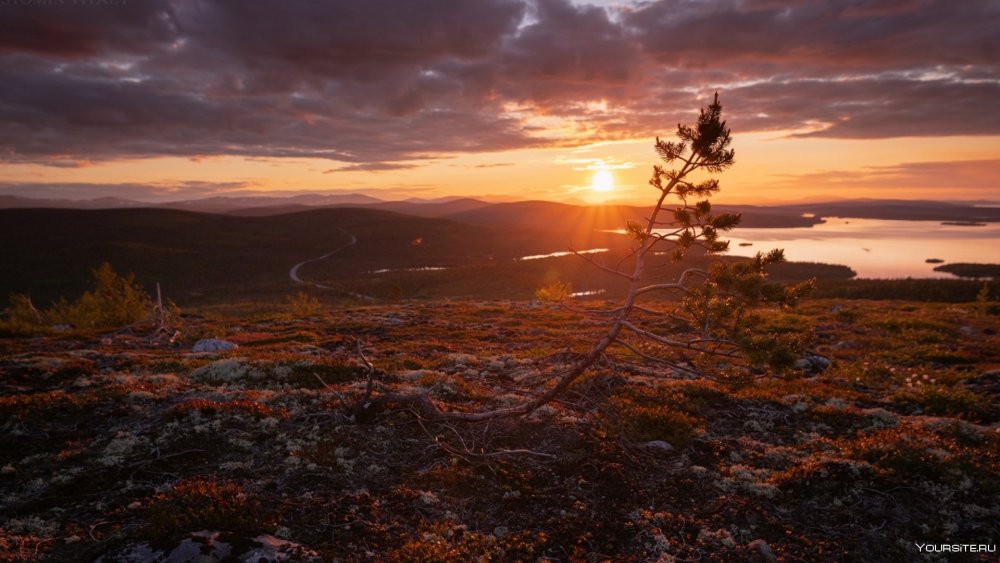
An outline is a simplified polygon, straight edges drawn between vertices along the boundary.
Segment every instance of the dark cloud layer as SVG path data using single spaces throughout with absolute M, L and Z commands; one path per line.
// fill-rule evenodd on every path
M 240 2 L 221 0 L 144 0 L 105 5 L 19 1 L 0 5 L 0 158 L 10 162 L 36 162 L 66 166 L 78 162 L 165 155 L 191 156 L 233 154 L 257 157 L 323 157 L 344 163 L 338 170 L 399 170 L 408 161 L 452 153 L 577 143 L 667 132 L 719 89 L 737 131 L 794 130 L 803 135 L 854 138 L 1000 133 L 1000 5 L 991 0 L 836 0 L 822 3 L 787 0 L 666 0 L 610 10 L 558 0 L 408 0 Z M 581 135 L 561 138 L 538 123 L 537 116 L 561 117 Z

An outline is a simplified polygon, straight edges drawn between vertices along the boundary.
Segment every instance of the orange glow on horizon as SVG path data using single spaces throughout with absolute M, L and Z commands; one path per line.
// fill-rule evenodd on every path
M 227 195 L 322 193 L 360 193 L 387 200 L 457 196 L 501 201 L 538 199 L 574 203 L 614 203 L 649 204 L 652 194 L 647 183 L 652 165 L 658 162 L 649 138 L 568 148 L 543 148 L 433 156 L 426 160 L 407 162 L 408 167 L 378 171 L 335 171 L 345 164 L 322 159 L 224 156 L 195 159 L 168 157 L 90 163 L 87 167 L 61 168 L 30 164 L 11 164 L 5 171 L 6 183 L 123 185 L 118 197 L 129 198 L 129 184 L 154 185 L 157 197 L 135 193 L 134 199 L 160 201 Z M 722 189 L 716 200 L 729 203 L 765 204 L 807 199 L 866 198 L 1000 200 L 1000 167 L 990 164 L 1000 152 L 1000 136 L 858 140 L 798 138 L 779 133 L 746 133 L 735 132 L 736 166 L 720 175 Z M 946 167 L 950 177 L 931 176 L 919 168 L 927 163 L 966 164 Z M 949 184 L 947 193 L 941 192 L 941 182 Z

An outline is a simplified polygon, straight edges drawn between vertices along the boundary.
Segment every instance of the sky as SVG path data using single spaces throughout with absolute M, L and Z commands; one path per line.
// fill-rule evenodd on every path
M 73 199 L 112 196 L 153 202 L 249 194 L 362 193 L 384 199 L 475 197 L 498 200 L 539 199 L 573 202 L 652 202 L 656 197 L 647 183 L 655 157 L 653 139 L 673 136 L 678 123 L 690 123 L 718 91 L 734 140 L 736 166 L 722 174 L 719 202 L 752 203 L 868 198 L 1000 201 L 1000 3 L 995 0 L 672 0 L 650 1 L 488 0 L 244 0 L 0 0 L 0 194 Z

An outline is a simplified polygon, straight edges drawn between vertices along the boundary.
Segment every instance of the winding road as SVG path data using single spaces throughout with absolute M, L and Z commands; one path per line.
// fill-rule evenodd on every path
M 299 273 L 300 268 L 306 264 L 323 260 L 328 258 L 333 255 L 338 253 L 345 249 L 355 245 L 357 243 L 357 239 L 355 235 L 341 228 L 337 228 L 343 233 L 351 239 L 346 243 L 329 252 L 318 257 L 302 261 L 292 266 L 289 272 L 289 277 L 293 282 L 310 285 L 321 289 L 338 290 L 338 288 L 302 279 Z M 367 301 L 374 301 L 373 297 L 358 293 L 348 291 L 347 294 L 353 297 Z

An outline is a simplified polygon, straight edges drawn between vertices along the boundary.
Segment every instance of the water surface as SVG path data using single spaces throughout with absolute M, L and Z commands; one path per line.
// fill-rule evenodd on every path
M 731 241 L 729 254 L 739 256 L 751 256 L 759 251 L 767 251 L 773 248 L 783 248 L 788 261 L 821 262 L 846 265 L 857 272 L 859 278 L 955 278 L 951 274 L 933 271 L 936 264 L 927 263 L 926 259 L 940 259 L 946 262 L 1000 263 L 1000 223 L 989 223 L 984 226 L 968 226 L 946 225 L 933 221 L 913 221 L 840 218 L 830 217 L 823 223 L 807 228 L 737 228 L 725 237 Z M 750 242 L 752 246 L 739 246 Z

